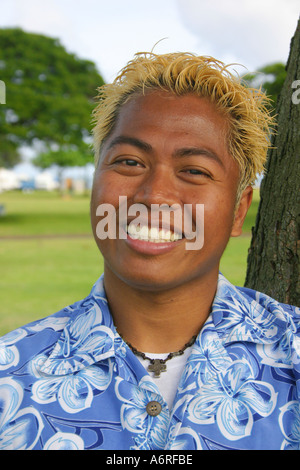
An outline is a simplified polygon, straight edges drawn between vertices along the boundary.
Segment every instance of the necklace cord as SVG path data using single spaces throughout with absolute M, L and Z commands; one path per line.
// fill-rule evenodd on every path
M 122 339 L 132 351 L 135 355 L 142 357 L 142 359 L 147 360 L 149 360 L 151 364 L 156 364 L 158 360 L 160 364 L 165 364 L 166 362 L 174 357 L 182 355 L 187 348 L 193 345 L 197 337 L 197 335 L 195 335 L 191 338 L 189 342 L 188 342 L 178 351 L 169 353 L 166 359 L 156 359 L 150 358 L 144 353 L 138 350 L 123 338 L 122 334 L 118 332 L 118 333 Z

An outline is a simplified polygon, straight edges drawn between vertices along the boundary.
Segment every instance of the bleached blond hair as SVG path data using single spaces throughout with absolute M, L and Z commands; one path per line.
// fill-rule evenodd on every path
M 94 111 L 93 118 L 95 123 L 94 130 L 94 149 L 96 166 L 100 157 L 102 144 L 112 131 L 121 108 L 133 95 L 146 93 L 150 90 L 160 89 L 179 95 L 192 94 L 210 99 L 220 111 L 228 117 L 229 126 L 228 145 L 229 152 L 239 165 L 240 173 L 239 194 L 249 185 L 254 183 L 258 174 L 263 172 L 266 160 L 267 150 L 270 145 L 270 139 L 273 121 L 267 106 L 269 100 L 261 90 L 249 88 L 240 77 L 229 71 L 229 66 L 220 61 L 208 56 L 197 56 L 191 53 L 172 53 L 160 55 L 152 53 L 137 53 L 134 57 L 120 72 L 114 81 L 99 88 L 98 104 Z

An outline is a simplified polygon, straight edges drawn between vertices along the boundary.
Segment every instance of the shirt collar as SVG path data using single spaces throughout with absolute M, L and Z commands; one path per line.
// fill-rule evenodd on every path
M 71 374 L 114 356 L 120 362 L 124 356 L 124 343 L 115 329 L 104 290 L 102 275 L 93 287 L 90 294 L 87 298 L 71 307 L 72 313 L 59 339 L 51 350 L 50 354 L 40 368 L 40 373 L 48 375 L 54 375 L 58 376 Z M 216 295 L 208 321 L 212 323 L 224 345 L 234 341 L 244 341 L 263 344 L 277 342 L 287 329 L 287 318 L 279 303 L 265 295 L 248 289 L 236 288 L 220 273 Z
M 277 301 L 262 293 L 246 288 L 235 287 L 220 273 L 218 281 L 218 286 L 215 298 L 213 303 L 211 316 L 216 329 L 225 344 L 236 341 L 244 341 L 259 344 L 269 344 L 274 343 L 279 340 L 284 334 L 290 321 L 288 316 L 282 307 Z
M 103 274 L 94 285 L 89 296 L 82 301 L 78 302 L 71 307 L 72 311 L 69 320 L 65 326 L 60 337 L 50 352 L 50 354 L 40 368 L 40 372 L 47 375 L 67 375 L 78 371 L 115 355 L 116 343 L 122 341 L 114 328 L 112 317 L 109 310 L 103 284 Z

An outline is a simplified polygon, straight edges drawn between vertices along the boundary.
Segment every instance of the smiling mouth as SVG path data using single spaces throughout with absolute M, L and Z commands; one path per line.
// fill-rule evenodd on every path
M 146 241 L 152 243 L 171 243 L 182 239 L 182 235 L 174 232 L 170 230 L 167 230 L 163 228 L 149 227 L 145 225 L 136 225 L 132 223 L 126 226 L 126 231 L 130 238 L 138 240 Z

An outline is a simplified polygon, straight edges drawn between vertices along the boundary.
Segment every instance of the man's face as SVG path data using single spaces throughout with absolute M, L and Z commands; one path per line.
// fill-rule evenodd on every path
M 105 272 L 117 277 L 130 286 L 147 290 L 160 290 L 182 286 L 201 278 L 209 282 L 217 278 L 220 258 L 231 236 L 239 235 L 251 199 L 250 188 L 242 198 L 240 208 L 235 214 L 236 193 L 239 180 L 239 167 L 229 154 L 227 147 L 228 124 L 226 118 L 207 99 L 189 95 L 179 97 L 168 92 L 154 91 L 143 96 L 137 95 L 122 107 L 115 127 L 103 146 L 100 161 L 95 173 L 91 204 L 91 221 L 96 242 L 104 258 Z M 172 236 L 166 237 L 164 242 L 156 243 L 144 229 L 143 241 L 127 234 L 122 239 L 118 238 L 118 227 L 121 210 L 119 203 L 119 196 L 126 196 L 128 209 L 134 204 L 142 204 L 148 211 L 150 224 L 151 206 L 165 204 L 182 208 L 182 218 L 185 204 L 192 208 L 192 229 L 197 227 L 196 204 L 204 204 L 204 246 L 197 250 L 186 250 L 186 238 L 173 241 Z M 104 203 L 112 205 L 116 211 L 117 238 L 100 240 L 95 231 L 100 218 L 96 216 L 97 207 Z M 133 221 L 131 216 L 126 224 Z

